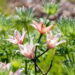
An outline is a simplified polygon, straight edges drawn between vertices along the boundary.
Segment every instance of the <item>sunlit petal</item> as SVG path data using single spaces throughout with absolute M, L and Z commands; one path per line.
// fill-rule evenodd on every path
M 59 42 L 55 45 L 57 46 L 58 45 L 66 42 L 67 41 L 63 40 Z
M 8 41 L 14 44 L 17 44 L 17 40 L 15 39 L 16 40 L 10 39 L 5 39 Z
M 7 36 L 11 39 L 14 39 L 14 37 L 10 35 Z
M 36 26 L 37 30 L 41 31 L 41 24 L 37 23 L 39 22 L 33 21 L 32 21 L 35 26 Z
M 32 26 L 36 29 L 38 28 L 33 24 L 30 25 Z
M 20 40 L 21 36 L 19 32 L 16 30 L 15 29 L 14 34 L 16 39 L 19 40 Z
M 20 50 L 24 50 L 24 46 L 20 44 L 19 45 Z
M 43 30 L 42 28 L 43 32 L 44 33 L 49 32 L 53 27 L 54 25 L 55 24 L 51 25 L 47 27 L 46 26 Z

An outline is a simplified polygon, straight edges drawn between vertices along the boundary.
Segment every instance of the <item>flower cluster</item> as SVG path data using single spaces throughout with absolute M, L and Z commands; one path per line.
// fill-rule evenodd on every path
M 6 40 L 14 44 L 17 44 L 18 45 L 20 49 L 20 53 L 26 57 L 30 59 L 33 59 L 34 57 L 34 53 L 35 45 L 33 43 L 33 39 L 31 38 L 30 44 L 27 43 L 23 45 L 22 43 L 23 43 L 26 33 L 24 29 L 23 27 L 22 33 L 22 37 L 21 35 L 16 29 L 14 32 L 14 37 L 10 35 L 9 34 L 9 39 Z
M 14 32 L 14 37 L 9 35 L 9 39 L 6 40 L 14 44 L 17 44 L 18 45 L 20 49 L 20 53 L 26 57 L 30 59 L 33 59 L 34 57 L 35 45 L 33 43 L 33 39 L 31 38 L 30 44 L 26 43 L 23 45 L 23 41 L 26 36 L 26 31 L 24 29 L 23 27 L 22 33 L 22 37 L 21 35 L 16 29 Z M 54 48 L 55 47 L 60 44 L 65 42 L 65 40 L 63 40 L 59 42 L 58 41 L 61 35 L 60 33 L 54 36 L 52 34 L 51 29 L 53 28 L 54 24 L 47 27 L 45 26 L 43 22 L 37 23 L 39 22 L 34 21 L 33 22 L 32 26 L 40 32 L 40 34 L 47 34 L 46 39 L 47 37 L 47 45 L 48 49 Z

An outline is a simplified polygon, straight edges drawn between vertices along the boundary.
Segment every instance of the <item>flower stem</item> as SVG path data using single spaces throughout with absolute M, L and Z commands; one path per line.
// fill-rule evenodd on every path
M 46 51 L 45 51 L 41 54 L 36 57 L 37 58 L 38 58 L 47 52 L 49 49 L 47 47 Z
M 43 34 L 40 34 L 40 36 L 38 40 L 38 44 L 39 43 Z
M 41 33 L 40 36 L 38 40 L 38 44 L 40 42 L 42 35 Z M 39 46 L 36 46 L 35 51 L 35 57 L 36 59 L 37 47 Z
M 35 63 L 33 64 L 36 64 L 36 66 L 38 69 L 42 74 L 43 75 L 43 73 L 39 66 L 37 65 L 34 59 L 31 60 Z
M 54 50 L 52 58 L 51 63 L 48 70 L 47 71 L 44 75 L 47 75 L 49 71 L 50 71 L 52 67 L 55 54 L 55 51 L 57 50 Z
M 36 75 L 37 70 L 36 65 L 37 67 L 36 62 L 37 57 L 36 59 L 37 47 L 39 46 L 36 46 L 35 51 L 35 62 L 34 60 L 35 68 L 35 75 Z M 40 42 L 42 35 L 41 33 L 40 36 L 38 40 L 38 44 Z
M 43 75 L 43 73 L 39 66 L 36 64 L 36 67 L 39 69 L 42 74 Z

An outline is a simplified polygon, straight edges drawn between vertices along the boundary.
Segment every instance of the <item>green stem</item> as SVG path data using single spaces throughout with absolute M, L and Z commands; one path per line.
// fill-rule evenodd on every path
M 34 62 L 35 66 L 35 75 L 36 75 L 37 70 L 36 65 L 37 67 L 36 62 L 37 57 L 36 59 L 37 47 L 39 46 L 36 46 L 35 51 L 35 58 Z M 40 36 L 38 40 L 38 44 L 40 42 L 42 35 L 41 33 Z
M 41 39 L 42 35 L 41 33 L 37 43 L 39 43 Z M 36 58 L 37 48 L 39 46 L 36 46 L 35 51 L 35 56 Z
M 39 66 L 36 64 L 36 66 L 38 69 L 42 74 L 43 75 L 43 73 Z M 34 62 L 35 65 L 35 60 L 34 59 L 30 60 Z
M 38 69 L 42 74 L 43 75 L 43 73 L 39 66 L 36 64 L 36 66 Z
M 25 59 L 25 75 L 27 75 L 27 59 Z
M 38 58 L 47 52 L 49 49 L 47 47 L 46 51 L 45 51 L 41 54 L 36 57 L 37 58 Z

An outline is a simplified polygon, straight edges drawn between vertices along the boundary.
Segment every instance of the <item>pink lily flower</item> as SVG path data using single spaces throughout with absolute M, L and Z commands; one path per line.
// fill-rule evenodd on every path
M 47 46 L 49 49 L 53 48 L 62 43 L 66 42 L 67 41 L 63 40 L 59 42 L 58 41 L 61 35 L 61 33 L 56 34 L 58 35 L 53 36 L 51 30 L 48 34 L 47 32 Z
M 39 23 L 35 21 L 34 20 L 32 26 L 36 29 L 42 34 L 46 34 L 44 33 L 48 32 L 53 28 L 54 24 L 47 27 L 46 28 L 43 22 L 41 22 Z
M 21 35 L 16 29 L 14 32 L 14 37 L 10 35 L 9 34 L 9 39 L 6 40 L 14 44 L 22 44 L 25 37 L 25 33 L 26 33 L 23 27 L 22 33 L 22 37 Z
M 10 71 L 9 75 L 21 75 L 21 70 L 20 69 L 18 70 L 14 73 L 11 71 Z
M 33 59 L 34 57 L 34 53 L 35 45 L 33 43 L 33 39 L 31 38 L 30 44 L 27 43 L 23 45 L 19 44 L 19 46 L 21 54 L 22 54 L 26 57 L 30 59 Z
M 7 70 L 5 69 L 9 70 L 10 67 L 10 63 L 6 64 L 6 62 L 4 63 L 0 62 L 0 69 Z

